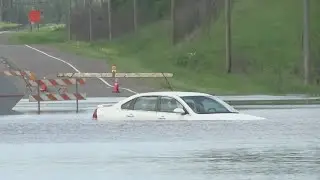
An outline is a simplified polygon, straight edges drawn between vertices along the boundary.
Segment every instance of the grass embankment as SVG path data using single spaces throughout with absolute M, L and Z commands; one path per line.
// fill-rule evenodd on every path
M 19 27 L 20 25 L 21 24 L 17 24 L 8 22 L 1 22 L 0 20 L 0 32 L 2 30 L 6 30 Z
M 61 49 L 96 58 L 108 59 L 108 64 L 115 63 L 120 71 L 141 72 L 173 72 L 175 77 L 171 81 L 175 89 L 194 90 L 224 94 L 239 94 L 262 93 L 272 94 L 293 93 L 316 93 L 320 88 L 316 86 L 303 87 L 302 77 L 302 53 L 301 49 L 302 19 L 302 3 L 298 0 L 270 0 L 266 1 L 248 0 L 235 2 L 233 9 L 233 30 L 232 34 L 233 46 L 234 74 L 229 75 L 225 73 L 225 60 L 224 18 L 223 14 L 209 29 L 204 29 L 197 34 L 195 38 L 182 43 L 174 47 L 171 45 L 170 30 L 170 23 L 165 21 L 155 23 L 147 27 L 141 28 L 138 32 L 116 39 L 111 42 L 96 42 L 92 43 L 78 42 L 65 42 L 66 33 L 61 30 L 45 30 L 37 32 L 18 34 L 12 38 L 14 42 L 33 44 L 55 43 Z M 316 9 L 320 4 L 317 0 L 312 0 L 311 22 L 312 26 L 312 59 L 320 59 L 320 24 L 317 19 L 320 15 L 320 10 Z
M 14 35 L 10 37 L 10 42 L 16 44 L 21 44 L 19 43 L 28 44 L 44 44 L 57 43 L 61 43 L 66 42 L 67 35 L 66 34 L 64 29 L 64 25 L 48 24 L 49 25 L 41 26 L 38 31 L 38 28 L 34 28 L 32 32 L 30 32 L 30 29 L 24 29 L 24 30 L 14 34 Z

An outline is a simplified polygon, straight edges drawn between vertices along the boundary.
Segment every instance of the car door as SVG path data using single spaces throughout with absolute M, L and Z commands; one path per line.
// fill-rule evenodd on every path
M 176 98 L 165 96 L 161 96 L 159 99 L 159 106 L 157 114 L 157 119 L 160 120 L 187 120 L 187 118 L 188 114 L 184 115 L 172 112 L 177 108 L 180 108 L 185 110 L 185 109 L 182 104 L 175 99 Z
M 113 113 L 118 113 L 120 114 L 115 114 L 112 116 L 118 117 L 114 120 L 134 120 L 134 116 L 133 105 L 136 100 L 136 99 L 137 98 L 133 99 L 121 105 L 120 110 L 119 112 L 115 112 Z
M 133 119 L 131 120 L 156 120 L 157 118 L 157 114 L 156 110 L 157 108 L 157 104 L 158 96 L 141 96 L 136 99 L 132 107 L 133 110 L 131 111 L 130 112 L 127 116 L 131 116 L 129 117 Z

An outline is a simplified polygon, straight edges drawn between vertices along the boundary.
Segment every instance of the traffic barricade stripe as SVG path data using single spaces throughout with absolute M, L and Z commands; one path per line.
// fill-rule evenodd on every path
M 29 80 L 31 86 L 38 86 L 38 82 L 40 85 L 45 84 L 47 86 L 61 86 L 76 85 L 76 83 L 79 85 L 84 85 L 85 83 L 85 79 L 81 79 L 83 78 L 77 80 L 76 78 L 69 78 L 71 79 L 65 78 L 67 79 L 44 79 L 33 81 L 35 80 Z M 78 83 L 77 82 L 78 80 Z
M 29 77 L 33 75 L 34 74 L 30 71 L 3 71 L 3 74 L 7 76 L 29 76 Z
M 59 84 L 55 81 L 57 80 L 51 79 L 49 81 L 52 85 L 53 86 L 57 86 Z
M 61 79 L 63 82 L 64 83 L 67 85 L 75 84 L 76 82 L 76 80 L 74 79 Z M 73 80 L 74 80 L 74 81 L 73 82 Z
M 61 97 L 65 100 L 71 100 L 71 99 L 68 95 L 64 94 L 61 94 Z
M 56 98 L 59 96 L 55 96 L 52 94 L 47 94 L 48 99 L 52 100 L 53 101 L 57 101 L 59 99 L 60 101 L 60 98 Z
M 78 79 L 78 82 L 80 85 L 85 84 L 85 79 L 81 78 L 82 79 Z
M 78 99 L 82 99 L 83 98 L 81 94 L 74 94 L 75 98 Z
M 76 100 L 85 100 L 86 98 L 86 94 L 84 93 L 69 93 L 59 94 L 47 93 L 43 93 L 39 95 L 31 95 L 29 96 L 29 100 L 30 102 L 43 101 L 59 101 Z

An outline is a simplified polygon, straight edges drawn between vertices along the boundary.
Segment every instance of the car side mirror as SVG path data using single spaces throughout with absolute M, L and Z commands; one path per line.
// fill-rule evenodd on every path
M 175 108 L 173 112 L 179 114 L 183 115 L 186 114 L 185 110 L 180 108 L 176 108 L 176 110 Z

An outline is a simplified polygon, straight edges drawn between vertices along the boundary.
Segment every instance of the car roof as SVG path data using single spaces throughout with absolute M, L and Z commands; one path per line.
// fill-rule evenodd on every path
M 157 96 L 207 96 L 211 94 L 202 93 L 198 92 L 194 92 L 178 91 L 161 91 L 159 92 L 150 92 L 135 94 L 138 96 L 147 96 L 145 95 L 150 96 L 154 95 Z

